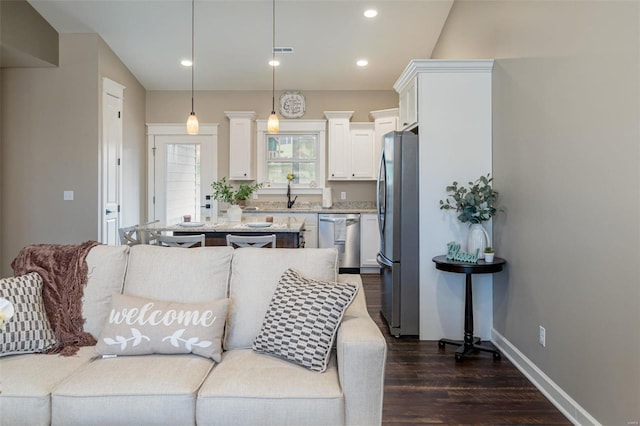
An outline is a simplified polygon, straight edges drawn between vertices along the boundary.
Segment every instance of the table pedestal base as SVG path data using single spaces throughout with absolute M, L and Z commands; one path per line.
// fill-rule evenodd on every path
M 473 337 L 471 342 L 466 343 L 462 340 L 442 339 L 438 340 L 438 345 L 440 348 L 444 348 L 446 344 L 450 344 L 459 346 L 455 353 L 455 360 L 459 362 L 463 360 L 463 357 L 467 356 L 473 353 L 480 351 L 488 352 L 493 354 L 493 360 L 500 360 L 501 356 L 500 352 L 488 346 L 482 345 L 480 337 Z

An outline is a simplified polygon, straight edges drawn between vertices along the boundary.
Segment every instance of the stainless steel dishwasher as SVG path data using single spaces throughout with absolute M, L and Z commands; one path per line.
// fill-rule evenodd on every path
M 352 270 L 358 273 L 360 265 L 360 214 L 319 214 L 318 243 L 318 247 L 323 248 L 329 248 L 333 247 L 337 249 L 339 254 L 339 268 L 344 271 Z

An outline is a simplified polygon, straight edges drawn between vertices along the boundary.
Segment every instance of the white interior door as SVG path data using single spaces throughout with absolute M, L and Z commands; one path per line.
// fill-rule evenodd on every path
M 207 198 L 211 193 L 211 184 L 217 177 L 217 126 L 201 126 L 200 135 L 186 135 L 185 125 L 149 125 L 149 198 L 148 221 L 158 220 L 165 224 L 173 224 L 181 222 L 184 215 L 191 215 L 193 221 L 202 221 L 209 220 L 217 209 L 212 200 Z
M 104 78 L 102 94 L 102 138 L 101 161 L 101 187 L 100 208 L 101 224 L 99 232 L 101 243 L 115 245 L 119 244 L 120 211 L 122 191 L 121 184 L 121 169 L 120 165 L 123 139 L 122 113 L 123 109 L 123 86 L 111 80 Z

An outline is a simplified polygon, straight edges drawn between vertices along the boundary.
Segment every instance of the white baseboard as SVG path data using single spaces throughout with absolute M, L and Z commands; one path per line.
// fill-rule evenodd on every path
M 491 331 L 491 339 L 494 344 L 540 391 L 565 417 L 574 424 L 584 426 L 588 425 L 601 426 L 601 424 L 564 391 L 529 359 L 501 334 L 492 328 Z

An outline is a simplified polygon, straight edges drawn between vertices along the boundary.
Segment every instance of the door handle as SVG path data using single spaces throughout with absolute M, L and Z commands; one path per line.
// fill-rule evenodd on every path
M 114 213 L 114 211 L 107 209 L 106 208 L 105 214 L 108 214 L 106 215 L 113 213 Z

